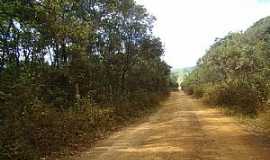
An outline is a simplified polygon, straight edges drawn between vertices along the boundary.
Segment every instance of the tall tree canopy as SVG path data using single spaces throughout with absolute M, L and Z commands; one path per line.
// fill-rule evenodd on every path
M 37 104 L 47 108 L 54 108 L 59 112 L 70 110 L 77 111 L 83 99 L 98 106 L 115 106 L 125 103 L 145 100 L 155 93 L 159 94 L 167 92 L 169 83 L 170 67 L 160 58 L 164 53 L 163 46 L 159 38 L 153 36 L 152 29 L 155 18 L 149 14 L 143 6 L 139 5 L 133 0 L 0 0 L 0 117 L 1 135 L 7 135 L 0 139 L 0 152 L 10 156 L 15 154 L 12 150 L 11 140 L 7 142 L 8 137 L 27 137 L 27 125 L 23 122 L 27 115 L 31 115 Z M 4 134 L 4 128 L 11 128 L 11 135 Z M 14 125 L 22 127 L 20 133 L 16 133 Z M 33 140 L 25 138 L 28 144 L 34 144 Z

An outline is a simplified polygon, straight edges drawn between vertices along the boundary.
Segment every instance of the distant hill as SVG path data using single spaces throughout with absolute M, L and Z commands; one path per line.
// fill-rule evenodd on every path
M 183 80 L 184 77 L 188 74 L 193 71 L 195 67 L 188 67 L 184 68 L 172 69 L 172 77 L 177 77 L 177 81 L 179 85 L 180 85 L 180 84 Z

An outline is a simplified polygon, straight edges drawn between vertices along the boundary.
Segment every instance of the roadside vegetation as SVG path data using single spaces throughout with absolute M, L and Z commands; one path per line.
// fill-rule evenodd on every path
M 197 66 L 189 75 L 185 77 L 181 85 L 182 89 L 187 93 L 203 99 L 203 101 L 209 104 L 220 106 L 224 108 L 229 112 L 235 114 L 240 114 L 255 117 L 258 115 L 264 115 L 259 117 L 259 118 L 265 128 L 269 127 L 270 122 L 268 117 L 270 116 L 268 112 L 269 109 L 268 104 L 270 89 L 269 87 L 270 81 L 270 17 L 267 17 L 260 20 L 244 32 L 230 33 L 223 38 L 218 38 L 203 57 L 197 62 Z
M 167 95 L 170 87 L 170 68 L 161 58 L 163 54 L 163 46 L 159 38 L 153 36 L 151 31 L 155 18 L 147 13 L 146 9 L 142 6 L 138 5 L 132 0 L 121 1 L 117 0 L 41 0 L 1 0 L 0 5 L 0 145 L 0 160 L 32 160 L 49 157 L 53 153 L 58 153 L 74 147 L 81 143 L 91 143 L 108 132 L 150 111 L 161 99 Z
M 184 79 L 184 77 L 193 71 L 194 67 L 188 67 L 184 68 L 172 69 L 171 73 L 172 75 L 172 77 L 176 77 L 177 81 L 180 82 Z

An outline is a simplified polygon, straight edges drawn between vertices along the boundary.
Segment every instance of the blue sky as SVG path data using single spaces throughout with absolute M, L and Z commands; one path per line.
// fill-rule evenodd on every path
M 191 66 L 194 66 L 199 58 L 205 54 L 205 52 L 217 37 L 223 37 L 229 32 L 241 31 L 246 29 L 258 20 L 262 18 L 270 15 L 270 0 L 165 0 L 135 0 L 140 4 L 144 5 L 148 10 L 152 14 L 157 18 L 154 29 L 154 34 L 161 38 L 165 47 L 165 54 L 164 59 L 167 63 L 175 68 L 179 68 Z
M 270 3 L 270 0 L 257 0 L 257 2 L 262 4 L 269 3 Z

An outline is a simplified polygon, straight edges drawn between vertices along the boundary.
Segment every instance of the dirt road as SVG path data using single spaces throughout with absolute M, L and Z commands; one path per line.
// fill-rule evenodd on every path
M 189 97 L 180 92 L 178 93 L 173 93 L 167 101 L 163 103 L 161 109 L 143 122 L 136 124 L 116 133 L 107 139 L 98 143 L 96 147 L 78 156 L 72 158 L 72 160 L 270 160 L 270 141 L 259 136 L 254 135 L 248 132 L 242 127 L 240 127 L 239 123 L 231 118 L 225 116 L 217 110 L 206 107 L 196 100 Z

